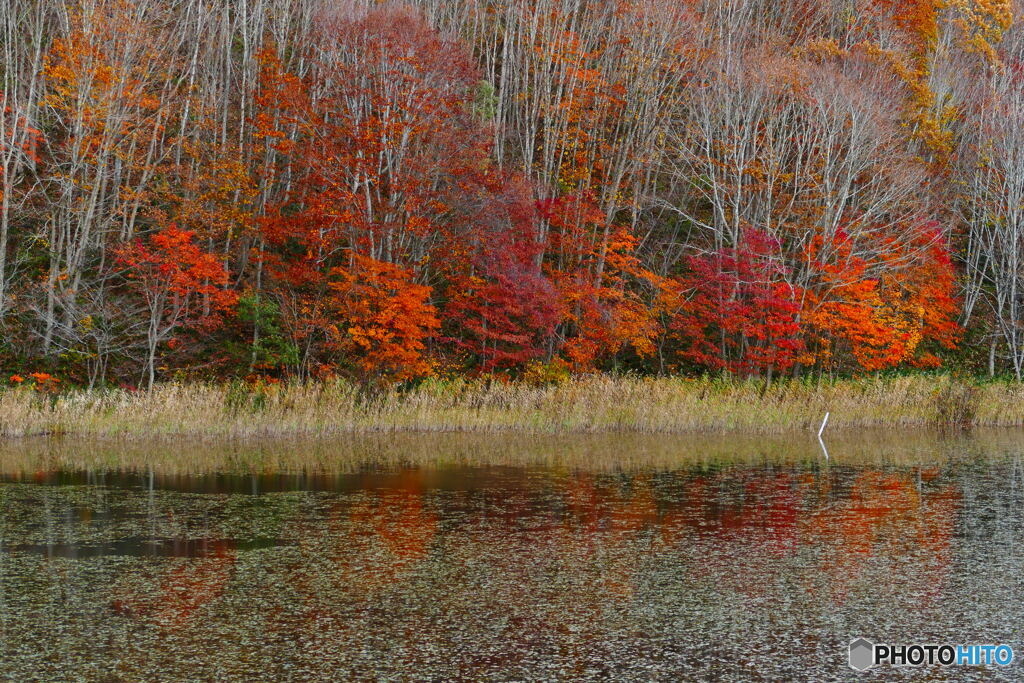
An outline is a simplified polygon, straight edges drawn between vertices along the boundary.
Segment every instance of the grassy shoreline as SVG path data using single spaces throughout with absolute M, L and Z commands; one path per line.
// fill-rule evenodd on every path
M 945 376 L 882 377 L 821 382 L 778 381 L 766 389 L 762 382 L 709 379 L 618 377 L 598 374 L 544 387 L 461 380 L 427 382 L 412 390 L 368 395 L 347 382 L 279 385 L 254 389 L 236 384 L 162 384 L 149 392 L 103 391 L 72 391 L 50 397 L 22 388 L 0 392 L 0 438 L 51 435 L 126 439 L 176 437 L 243 439 L 274 437 L 327 437 L 355 433 L 388 432 L 516 432 L 546 434 L 619 432 L 624 433 L 730 433 L 773 434 L 803 431 L 817 427 L 826 411 L 831 412 L 829 430 L 858 428 L 985 427 L 1024 426 L 1024 384 L 1005 382 L 968 383 Z
M 280 437 L 255 440 L 218 440 L 206 438 L 124 439 L 42 437 L 0 440 L 0 481 L 40 481 L 53 474 L 52 483 L 66 481 L 61 474 L 80 472 L 135 472 L 171 478 L 163 484 L 174 485 L 174 478 L 204 475 L 264 475 L 273 480 L 283 475 L 320 476 L 351 475 L 372 479 L 414 469 L 437 472 L 440 478 L 453 469 L 462 472 L 482 468 L 535 468 L 566 473 L 583 471 L 596 473 L 668 471 L 683 468 L 712 469 L 720 467 L 762 465 L 808 468 L 828 466 L 889 467 L 941 467 L 952 463 L 1019 459 L 1024 446 L 1019 428 L 979 428 L 966 433 L 924 429 L 889 430 L 885 429 L 846 430 L 825 434 L 830 459 L 826 461 L 813 429 L 803 433 L 755 434 L 728 433 L 646 434 L 633 433 L 539 434 L 516 432 L 353 433 L 333 438 Z M 328 489 L 335 483 L 322 482 Z

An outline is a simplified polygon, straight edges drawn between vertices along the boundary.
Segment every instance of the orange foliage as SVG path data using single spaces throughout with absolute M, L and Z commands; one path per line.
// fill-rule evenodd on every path
M 575 371 L 584 372 L 592 370 L 599 359 L 616 353 L 629 346 L 641 357 L 654 352 L 653 339 L 658 331 L 653 311 L 627 286 L 632 279 L 654 279 L 654 275 L 643 268 L 635 254 L 637 240 L 626 228 L 608 225 L 609 236 L 603 252 L 585 237 L 587 233 L 605 228 L 605 219 L 589 195 L 567 196 L 546 205 L 548 219 L 553 229 L 552 244 L 561 251 L 563 267 L 553 266 L 549 270 L 552 280 L 561 293 L 565 312 L 563 326 L 566 331 L 563 352 Z
M 348 268 L 336 268 L 331 272 L 337 279 L 329 284 L 333 294 L 331 306 L 341 320 L 330 327 L 333 343 L 342 351 L 353 355 L 364 378 L 398 381 L 431 374 L 433 366 L 425 356 L 426 342 L 440 326 L 435 309 L 429 302 L 431 288 L 413 282 L 410 271 L 352 252 L 352 265 Z
M 237 297 L 235 293 L 224 288 L 228 281 L 228 272 L 218 257 L 202 250 L 194 241 L 195 232 L 182 230 L 173 224 L 151 236 L 147 246 L 139 239 L 119 250 L 119 261 L 129 269 L 127 277 L 140 284 L 146 297 L 154 301 L 159 299 L 173 305 L 187 306 L 193 299 L 201 299 L 204 305 L 203 316 L 225 311 L 234 303 Z
M 365 381 L 393 383 L 430 375 L 439 368 L 511 376 L 535 367 L 584 372 L 623 366 L 654 371 L 799 372 L 801 366 L 870 372 L 906 364 L 933 368 L 958 341 L 956 275 L 946 238 L 957 229 L 951 180 L 974 163 L 957 126 L 985 101 L 971 82 L 1002 72 L 1000 41 L 1012 22 L 1010 0 L 871 0 L 852 9 L 800 0 L 767 7 L 763 26 L 727 25 L 754 6 L 626 2 L 469 7 L 475 44 L 466 46 L 411 8 L 380 5 L 353 12 L 318 9 L 309 29 L 277 32 L 223 52 L 201 42 L 184 52 L 162 40 L 181 17 L 132 0 L 107 0 L 69 8 L 26 63 L 39 65 L 33 78 L 5 77 L 0 125 L 4 180 L 0 193 L 0 313 L 13 328 L 29 320 L 20 338 L 0 345 L 1 360 L 61 356 L 63 382 L 123 380 L 135 373 L 144 336 L 151 383 L 157 355 L 182 350 L 188 330 L 218 333 L 206 348 L 233 347 L 209 374 L 276 372 L 305 378 L 346 373 Z M 212 78 L 200 54 L 226 59 Z M 519 20 L 515 45 L 497 32 Z
M 838 235 L 831 246 L 835 254 L 828 264 L 816 260 L 824 241 L 819 234 L 804 253 L 819 277 L 818 285 L 807 290 L 802 321 L 812 338 L 817 360 L 828 361 L 840 345 L 847 346 L 861 368 L 871 371 L 892 367 L 905 362 L 931 367 L 937 364 L 937 358 L 929 353 L 916 353 L 922 342 L 933 341 L 947 348 L 955 347 L 958 329 L 954 319 L 957 310 L 952 265 L 944 245 L 935 229 L 926 229 L 912 248 L 920 252 L 915 254 L 890 244 L 877 256 L 890 266 L 880 277 L 868 276 L 869 262 L 853 253 L 845 235 Z

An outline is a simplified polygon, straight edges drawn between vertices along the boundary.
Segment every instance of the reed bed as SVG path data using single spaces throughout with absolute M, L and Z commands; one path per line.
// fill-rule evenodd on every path
M 657 378 L 594 375 L 547 386 L 467 380 L 432 380 L 406 391 L 369 392 L 347 382 L 268 385 L 166 383 L 144 393 L 117 390 L 71 391 L 50 397 L 21 388 L 0 392 L 0 436 L 64 435 L 115 438 L 203 437 L 235 439 L 294 436 L 319 437 L 362 432 L 493 432 L 514 431 L 538 434 L 618 432 L 650 433 L 739 432 L 760 434 L 805 431 L 818 425 L 826 411 L 831 413 L 829 430 L 869 428 L 1024 426 L 1024 385 L 1009 382 L 965 383 L 946 376 L 907 376 L 819 382 L 782 380 L 766 388 L 762 382 L 713 379 Z
M 628 433 L 575 434 L 479 433 L 372 433 L 348 434 L 338 438 L 279 438 L 251 441 L 196 439 L 121 440 L 47 437 L 0 441 L 0 478 L 11 481 L 38 481 L 42 473 L 136 471 L 165 479 L 159 485 L 172 485 L 176 479 L 209 474 L 230 474 L 276 478 L 290 474 L 308 477 L 346 475 L 369 476 L 415 470 L 443 472 L 468 468 L 538 468 L 567 475 L 577 472 L 598 473 L 672 471 L 682 468 L 709 469 L 736 465 L 917 467 L 941 466 L 953 461 L 1016 459 L 1024 449 L 1017 429 L 983 429 L 951 433 L 922 429 L 894 433 L 888 430 L 849 430 L 826 435 L 830 459 L 826 460 L 812 429 L 804 434 L 650 434 Z

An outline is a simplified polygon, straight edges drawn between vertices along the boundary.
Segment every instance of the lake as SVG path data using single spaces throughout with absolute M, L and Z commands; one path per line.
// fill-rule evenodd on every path
M 461 680 L 613 679 L 638 680 L 829 680 L 857 676 L 847 665 L 847 644 L 857 636 L 888 643 L 1008 643 L 1024 657 L 1024 432 L 997 431 L 950 435 L 914 432 L 827 435 L 828 459 L 812 435 L 757 437 L 614 435 L 535 437 L 520 435 L 369 435 L 332 443 L 281 442 L 256 445 L 190 442 L 131 444 L 30 440 L 0 444 L 0 677 L 12 680 L 255 680 L 282 681 L 374 679 Z M 1007 668 L 881 669 L 861 676 L 1019 680 L 1019 665 Z

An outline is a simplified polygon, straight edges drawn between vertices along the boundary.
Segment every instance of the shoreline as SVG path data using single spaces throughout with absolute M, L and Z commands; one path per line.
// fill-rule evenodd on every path
M 0 439 L 77 437 L 125 440 L 170 438 L 246 440 L 282 438 L 331 439 L 354 434 L 451 433 L 563 435 L 582 434 L 748 435 L 791 434 L 817 430 L 826 411 L 831 414 L 825 434 L 858 429 L 902 429 L 1000 427 L 1024 427 L 1024 384 L 1002 381 L 964 381 L 944 375 L 921 375 L 824 381 L 778 380 L 767 388 L 760 381 L 707 378 L 664 378 L 591 375 L 548 386 L 466 380 L 432 380 L 406 391 L 388 390 L 373 395 L 348 382 L 262 385 L 166 383 L 144 393 L 115 390 L 74 390 L 51 396 L 23 388 L 0 391 Z
M 204 438 L 123 439 L 42 437 L 0 440 L 0 482 L 74 483 L 64 475 L 106 472 L 134 473 L 145 478 L 151 473 L 159 477 L 183 478 L 214 476 L 265 477 L 268 483 L 290 476 L 306 481 L 303 477 L 352 476 L 370 481 L 412 471 L 434 472 L 446 482 L 453 482 L 445 472 L 471 472 L 481 469 L 532 470 L 565 475 L 574 472 L 608 473 L 670 471 L 688 467 L 707 471 L 734 466 L 795 467 L 799 469 L 825 469 L 834 467 L 925 468 L 967 465 L 978 460 L 1018 460 L 1024 450 L 1024 428 L 981 428 L 964 432 L 907 428 L 901 430 L 875 429 L 836 432 L 825 439 L 830 457 L 826 459 L 814 432 L 778 434 L 645 434 L 629 433 L 553 434 L 501 433 L 360 433 L 331 438 L 276 437 L 258 440 L 231 440 Z

